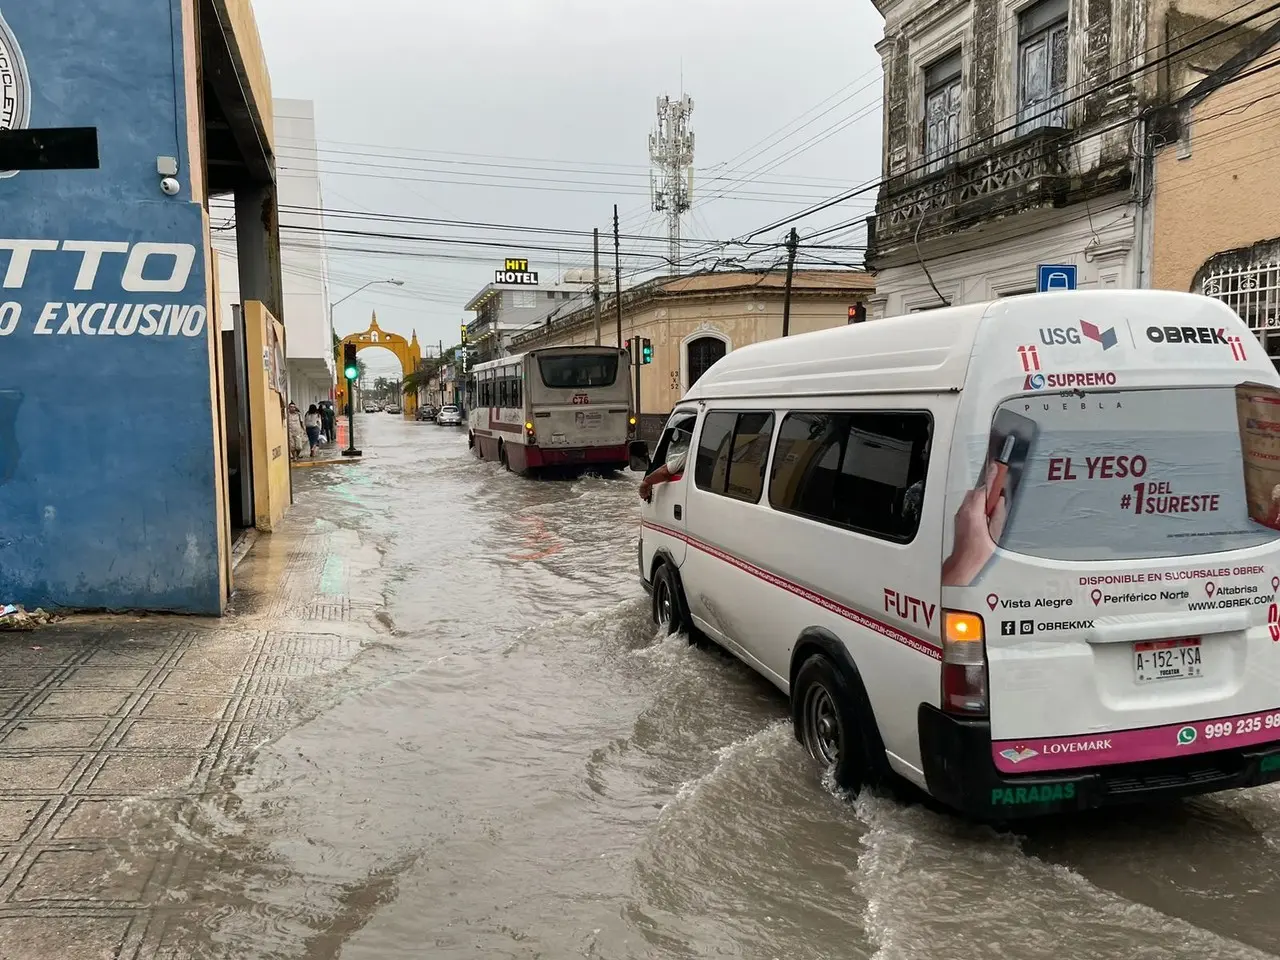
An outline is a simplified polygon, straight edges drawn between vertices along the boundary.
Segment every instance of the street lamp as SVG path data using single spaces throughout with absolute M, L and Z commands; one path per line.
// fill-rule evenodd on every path
M 346 391 L 348 423 L 348 448 L 342 452 L 344 456 L 358 456 L 360 452 L 355 449 L 354 426 L 354 390 L 355 378 L 348 375 L 344 362 L 343 376 L 346 380 L 347 387 Z M 375 285 L 386 284 L 400 287 L 404 286 L 404 281 L 394 278 L 369 281 L 338 300 L 329 304 L 329 314 L 331 331 L 333 327 L 333 314 L 336 307 L 342 303 L 368 288 Z

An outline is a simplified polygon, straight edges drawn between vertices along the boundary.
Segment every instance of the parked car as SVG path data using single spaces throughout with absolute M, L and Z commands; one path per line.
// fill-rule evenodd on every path
M 378 408 L 376 404 L 372 402 L 366 402 L 363 406 L 363 411 L 366 413 L 374 413 L 378 412 Z
M 418 408 L 415 415 L 415 419 L 421 421 L 431 421 L 435 419 L 436 413 L 435 409 L 429 405 L 425 405 Z
M 436 421 L 440 426 L 460 426 L 462 421 L 461 414 L 457 406 L 453 405 L 446 405 L 441 408 L 437 414 Z
M 400 405 L 393 403 L 386 405 L 385 411 L 389 414 L 400 414 L 401 412 Z

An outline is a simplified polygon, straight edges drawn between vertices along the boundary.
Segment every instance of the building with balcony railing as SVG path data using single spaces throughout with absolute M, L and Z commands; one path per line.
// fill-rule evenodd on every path
M 884 66 L 883 178 L 874 216 L 868 218 L 867 265 L 877 273 L 872 318 L 1034 291 L 1039 263 L 1075 264 L 1080 287 L 1152 287 L 1152 162 L 1168 137 L 1167 107 L 1186 92 L 1186 75 L 1209 76 L 1256 44 L 1276 17 L 1261 0 L 962 0 L 872 0 L 885 18 L 885 36 L 877 46 Z
M 891 316 L 939 306 L 1035 291 L 1038 263 L 1075 263 L 1080 286 L 1125 287 L 1138 285 L 1140 277 L 1135 185 L 1141 151 L 1134 144 L 1134 126 L 1145 92 L 1142 76 L 1130 67 L 1144 62 L 1141 0 L 1034 0 L 1028 4 L 995 0 L 873 0 L 885 18 L 885 37 L 878 45 L 885 71 L 883 180 L 874 217 L 868 219 L 868 264 L 878 275 L 871 316 Z
M 470 346 L 474 362 L 482 362 L 504 356 L 512 339 L 559 315 L 587 302 L 592 294 L 588 271 L 570 270 L 557 282 L 541 283 L 539 273 L 529 269 L 528 260 L 507 260 L 507 269 L 496 269 L 494 282 L 488 283 L 468 301 L 464 309 L 475 312 L 475 319 L 467 323 L 467 341 Z M 601 282 L 607 286 L 612 284 L 612 275 L 601 271 Z M 524 269 L 508 269 L 514 265 Z

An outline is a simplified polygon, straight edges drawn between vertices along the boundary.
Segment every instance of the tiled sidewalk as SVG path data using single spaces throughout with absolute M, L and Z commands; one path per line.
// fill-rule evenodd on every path
M 24 633 L 0 634 L 0 959 L 5 960 L 188 957 L 170 930 L 190 922 L 189 893 L 181 893 L 188 857 L 180 830 L 193 806 L 229 804 L 235 773 L 257 746 L 286 730 L 325 678 L 347 668 L 367 644 L 381 637 L 378 553 L 357 531 L 341 528 L 312 516 L 302 498 L 278 534 L 260 537 L 236 571 L 237 593 L 231 615 L 221 620 L 168 617 L 83 617 Z

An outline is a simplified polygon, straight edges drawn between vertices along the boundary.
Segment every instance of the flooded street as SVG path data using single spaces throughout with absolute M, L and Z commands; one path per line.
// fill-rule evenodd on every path
M 192 954 L 242 958 L 683 958 L 687 957 L 802 958 L 1240 958 L 1280 956 L 1280 790 L 1275 788 L 998 832 L 872 795 L 851 802 L 830 791 L 792 736 L 784 699 L 737 662 L 679 639 L 656 640 L 636 573 L 635 476 L 535 483 L 470 457 L 463 432 L 374 414 L 357 422 L 364 463 L 295 473 L 295 496 L 319 502 L 321 515 L 376 547 L 381 561 L 366 588 L 382 593 L 384 635 L 319 692 L 307 716 L 217 785 L 233 804 L 202 803 L 177 836 L 191 858 L 183 894 L 200 920 L 186 941 Z

